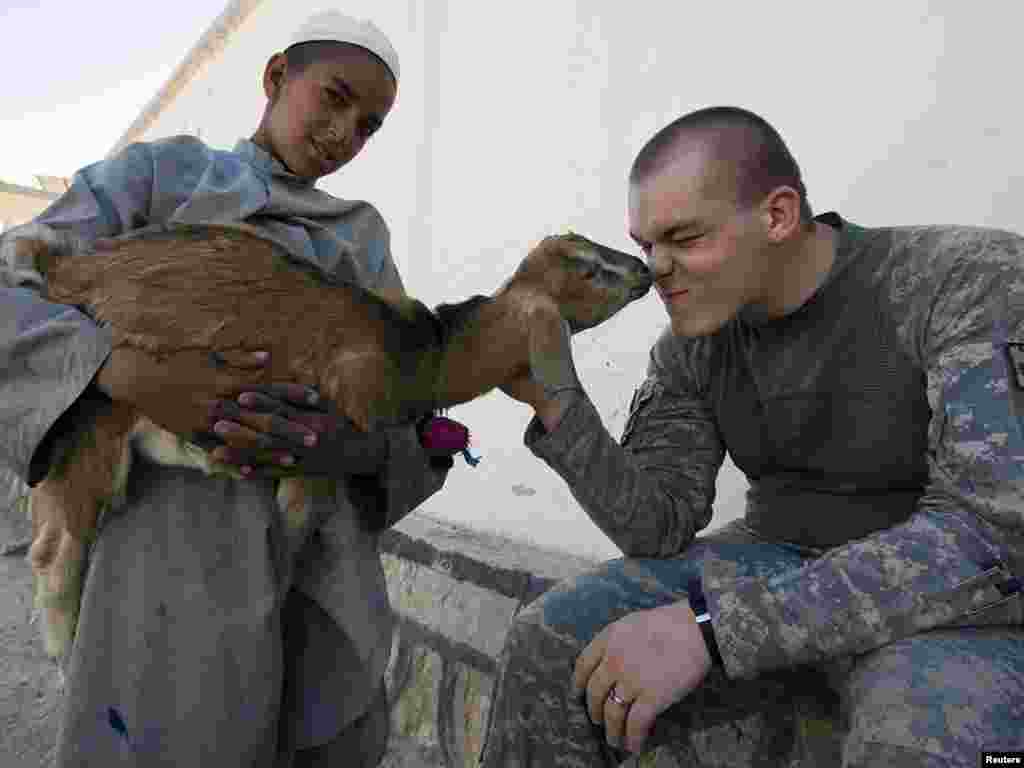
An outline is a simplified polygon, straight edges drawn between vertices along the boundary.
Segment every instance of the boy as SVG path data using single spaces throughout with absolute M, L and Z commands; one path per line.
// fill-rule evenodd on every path
M 31 485 L 39 482 L 61 454 L 64 437 L 104 398 L 130 401 L 159 423 L 163 413 L 187 414 L 198 436 L 214 431 L 224 442 L 217 457 L 244 466 L 243 482 L 137 461 L 130 478 L 127 503 L 104 521 L 90 556 L 75 644 L 61 664 L 68 672 L 68 693 L 58 750 L 58 766 L 250 766 L 377 765 L 387 743 L 388 715 L 382 681 L 390 647 L 391 620 L 375 532 L 392 524 L 441 488 L 452 460 L 427 453 L 414 427 L 361 436 L 311 406 L 313 394 L 289 383 L 242 395 L 239 406 L 222 398 L 255 386 L 267 357 L 258 352 L 217 360 L 176 356 L 173 362 L 159 362 L 138 351 L 111 348 L 108 332 L 74 309 L 40 300 L 41 277 L 29 264 L 17 263 L 14 244 L 20 237 L 76 237 L 86 242 L 154 224 L 246 221 L 328 275 L 355 280 L 389 297 L 405 292 L 390 254 L 387 227 L 368 203 L 339 200 L 314 188 L 314 183 L 352 160 L 382 123 L 395 101 L 399 69 L 395 49 L 373 24 L 328 11 L 302 24 L 286 50 L 271 57 L 262 78 L 268 102 L 256 133 L 225 153 L 188 136 L 136 144 L 77 173 L 71 188 L 35 221 L 0 238 L 0 291 L 3 295 L 0 355 L 9 361 L 0 377 L 0 412 L 6 428 L 0 459 Z M 325 521 L 293 562 L 283 549 L 273 481 L 260 473 L 254 450 L 338 480 L 336 498 L 316 498 L 313 515 Z M 174 392 L 166 383 L 183 366 L 192 366 L 202 391 Z

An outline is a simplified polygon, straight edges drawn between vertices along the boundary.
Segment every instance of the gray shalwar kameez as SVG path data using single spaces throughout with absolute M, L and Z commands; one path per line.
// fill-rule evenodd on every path
M 366 711 L 379 691 L 390 648 L 391 618 L 375 530 L 394 523 L 442 487 L 446 470 L 430 463 L 411 427 L 389 431 L 389 461 L 374 492 L 350 493 L 351 485 L 339 483 L 336 499 L 318 498 L 313 518 L 323 521 L 297 560 L 285 555 L 272 481 L 238 481 L 138 461 L 130 474 L 127 505 L 106 519 L 91 554 L 75 645 L 64 664 L 68 674 L 67 703 L 60 740 L 58 766 L 288 766 L 292 750 L 323 744 Z M 88 242 L 151 224 L 245 221 L 262 229 L 297 257 L 330 274 L 391 294 L 403 292 L 383 219 L 370 204 L 336 199 L 293 175 L 257 145 L 242 140 L 232 152 L 213 150 L 193 137 L 180 137 L 134 145 L 77 173 L 70 190 L 34 221 L 0 237 L 0 418 L 0 462 L 29 483 L 39 482 L 53 458 L 48 434 L 62 431 L 88 403 L 89 384 L 111 351 L 110 334 L 74 308 L 46 302 L 37 294 L 43 279 L 30 265 L 16 263 L 14 242 L 45 227 L 73 233 Z M 331 620 L 310 625 L 303 658 L 292 660 L 295 710 L 281 712 L 283 675 L 281 616 L 285 598 L 292 586 L 316 603 Z

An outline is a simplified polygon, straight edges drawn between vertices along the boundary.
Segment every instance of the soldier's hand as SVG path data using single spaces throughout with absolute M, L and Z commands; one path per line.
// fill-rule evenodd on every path
M 593 723 L 604 726 L 608 745 L 633 752 L 640 752 L 653 726 L 656 716 L 688 694 L 702 682 L 711 667 L 711 659 L 701 632 L 688 602 L 682 601 L 661 607 L 632 613 L 605 627 L 583 651 L 576 662 L 573 680 L 573 693 L 578 697 L 585 693 L 588 712 Z
M 269 356 L 264 351 L 251 351 L 212 353 L 208 350 L 185 350 L 159 357 L 142 349 L 119 347 L 114 349 L 94 379 L 98 388 L 111 399 L 132 404 L 143 414 L 165 429 L 184 437 L 206 432 L 217 400 L 264 383 Z
M 544 391 L 542 386 L 534 380 L 528 368 L 524 368 L 514 377 L 503 383 L 499 388 L 510 397 L 532 407 L 536 408 L 545 401 Z

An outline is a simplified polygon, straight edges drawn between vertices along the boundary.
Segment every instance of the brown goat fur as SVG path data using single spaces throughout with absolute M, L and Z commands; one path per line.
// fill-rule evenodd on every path
M 265 349 L 271 353 L 263 381 L 297 381 L 317 389 L 336 411 L 365 431 L 411 422 L 433 410 L 474 399 L 530 367 L 534 336 L 566 321 L 575 332 L 602 322 L 650 288 L 650 275 L 640 260 L 573 235 L 546 238 L 529 254 L 513 277 L 492 297 L 480 297 L 433 311 L 407 297 L 384 298 L 354 284 L 330 280 L 310 266 L 293 262 L 281 247 L 245 226 L 202 226 L 159 227 L 97 243 L 87 255 L 39 241 L 21 241 L 46 279 L 45 296 L 52 301 L 79 306 L 99 322 L 110 324 L 115 347 L 128 347 L 162 358 L 183 354 Z M 133 406 L 115 402 L 79 428 L 69 452 L 30 493 L 34 538 L 29 557 L 35 573 L 47 651 L 56 657 L 69 647 L 74 631 L 86 551 L 102 511 L 115 505 L 124 487 L 133 450 L 163 463 L 191 466 L 209 472 L 233 473 L 233 468 L 213 465 L 201 450 L 149 420 Z M 323 478 L 283 477 L 277 497 L 292 547 L 298 546 L 308 529 L 306 495 L 323 491 Z M 187 390 L 188 380 L 169 382 L 169 390 Z

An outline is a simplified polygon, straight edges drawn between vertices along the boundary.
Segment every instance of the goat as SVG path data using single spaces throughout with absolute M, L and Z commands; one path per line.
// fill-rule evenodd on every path
M 110 325 L 114 347 L 127 346 L 158 356 L 196 349 L 218 352 L 259 348 L 271 352 L 265 380 L 294 380 L 317 389 L 336 411 L 364 431 L 409 423 L 434 411 L 474 399 L 533 367 L 535 377 L 557 379 L 564 371 L 546 371 L 537 353 L 538 334 L 582 330 L 599 324 L 648 291 L 653 281 L 643 261 L 572 233 L 542 239 L 495 295 L 440 306 L 433 312 L 411 297 L 383 297 L 352 283 L 335 281 L 289 258 L 283 248 L 245 224 L 227 226 L 185 225 L 155 227 L 95 243 L 85 252 L 69 240 L 24 239 L 18 245 L 46 278 L 44 294 L 51 301 L 79 306 L 97 321 Z M 134 451 L 163 464 L 194 467 L 208 473 L 235 473 L 232 467 L 216 464 L 187 436 L 171 434 L 126 403 L 114 402 L 77 430 L 67 454 L 30 493 L 29 502 L 34 537 L 28 556 L 34 572 L 46 653 L 57 658 L 69 648 L 75 632 L 87 551 L 102 513 L 120 504 Z M 307 494 L 326 492 L 322 478 L 301 478 L 282 468 L 276 499 L 293 549 L 308 530 Z

